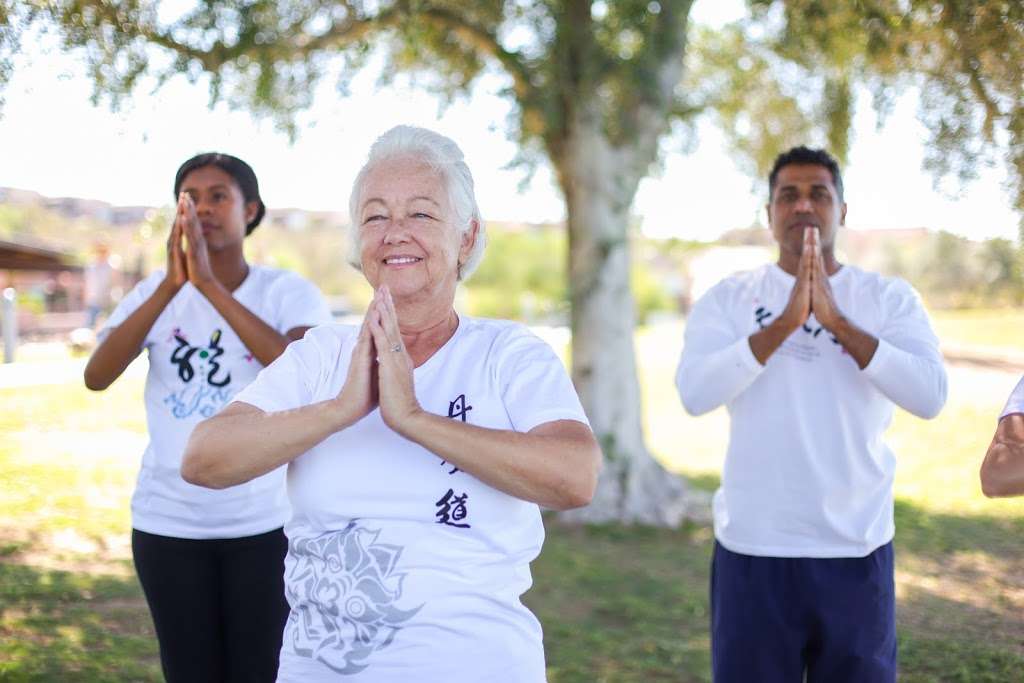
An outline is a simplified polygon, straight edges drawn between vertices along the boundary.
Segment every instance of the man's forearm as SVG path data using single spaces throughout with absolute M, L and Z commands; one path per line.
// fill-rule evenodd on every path
M 762 366 L 766 364 L 768 360 L 789 336 L 799 327 L 800 323 L 795 323 L 781 316 L 758 332 L 751 335 L 747 340 L 754 356 Z
M 878 347 L 878 339 L 872 335 L 862 330 L 843 316 L 829 331 L 851 356 L 862 370 L 870 363 Z

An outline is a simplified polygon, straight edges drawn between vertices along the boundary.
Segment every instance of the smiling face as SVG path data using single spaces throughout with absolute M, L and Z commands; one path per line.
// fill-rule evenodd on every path
M 444 299 L 454 300 L 459 265 L 468 257 L 476 233 L 472 228 L 464 233 L 456 226 L 456 218 L 443 178 L 427 164 L 408 156 L 381 161 L 371 168 L 363 180 L 358 206 L 358 212 L 361 268 L 370 285 L 376 289 L 386 283 L 397 302 L 426 300 L 440 302 Z
M 772 233 L 780 248 L 780 265 L 788 270 L 787 266 L 792 266 L 794 270 L 802 252 L 804 230 L 808 227 L 818 227 L 823 252 L 832 253 L 838 227 L 845 222 L 846 204 L 840 199 L 830 171 L 826 167 L 816 164 L 790 164 L 779 169 L 770 203 L 766 207 Z
M 190 195 L 196 207 L 196 212 L 202 227 L 208 250 L 214 253 L 230 248 L 240 248 L 246 233 L 246 224 L 255 217 L 259 205 L 255 202 L 246 202 L 238 184 L 230 174 L 215 165 L 207 165 L 192 170 L 183 178 L 180 190 Z

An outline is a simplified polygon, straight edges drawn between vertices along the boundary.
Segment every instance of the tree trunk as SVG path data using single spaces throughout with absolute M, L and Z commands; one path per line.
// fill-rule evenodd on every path
M 561 514 L 565 520 L 594 523 L 614 521 L 676 527 L 685 518 L 690 497 L 684 480 L 666 471 L 649 453 L 643 441 L 641 401 L 634 354 L 634 304 L 630 287 L 629 211 L 640 179 L 632 164 L 604 136 L 599 126 L 578 119 L 572 126 L 557 167 L 566 200 L 569 235 L 569 265 L 572 317 L 572 377 L 605 458 L 596 494 L 590 506 Z

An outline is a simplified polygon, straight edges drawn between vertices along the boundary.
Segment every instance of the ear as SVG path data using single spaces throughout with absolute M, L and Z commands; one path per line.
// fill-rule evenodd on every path
M 473 219 L 470 224 L 469 229 L 462 233 L 460 250 L 458 259 L 460 267 L 467 261 L 476 241 L 479 229 L 479 220 Z
M 256 201 L 251 201 L 245 204 L 244 216 L 247 226 L 256 216 L 259 209 L 259 203 Z
M 841 208 L 840 218 L 839 225 L 845 225 L 845 221 L 847 212 L 847 204 L 843 201 Z

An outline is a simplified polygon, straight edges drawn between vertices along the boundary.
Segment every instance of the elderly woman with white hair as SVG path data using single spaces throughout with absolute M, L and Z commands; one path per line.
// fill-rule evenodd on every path
M 350 204 L 358 266 L 376 292 L 360 327 L 333 324 L 316 328 L 294 343 L 221 413 L 194 429 L 181 471 L 188 481 L 215 488 L 236 485 L 286 464 L 293 515 L 285 528 L 289 541 L 284 577 L 291 612 L 284 634 L 279 681 L 292 681 L 533 683 L 546 680 L 540 624 L 519 599 L 532 583 L 528 564 L 539 554 L 544 535 L 539 506 L 563 510 L 588 504 L 594 493 L 601 454 L 567 374 L 550 347 L 518 323 L 460 316 L 454 309 L 456 285 L 470 274 L 482 257 L 485 239 L 469 170 L 456 143 L 428 130 L 398 126 L 377 140 L 353 187 Z

